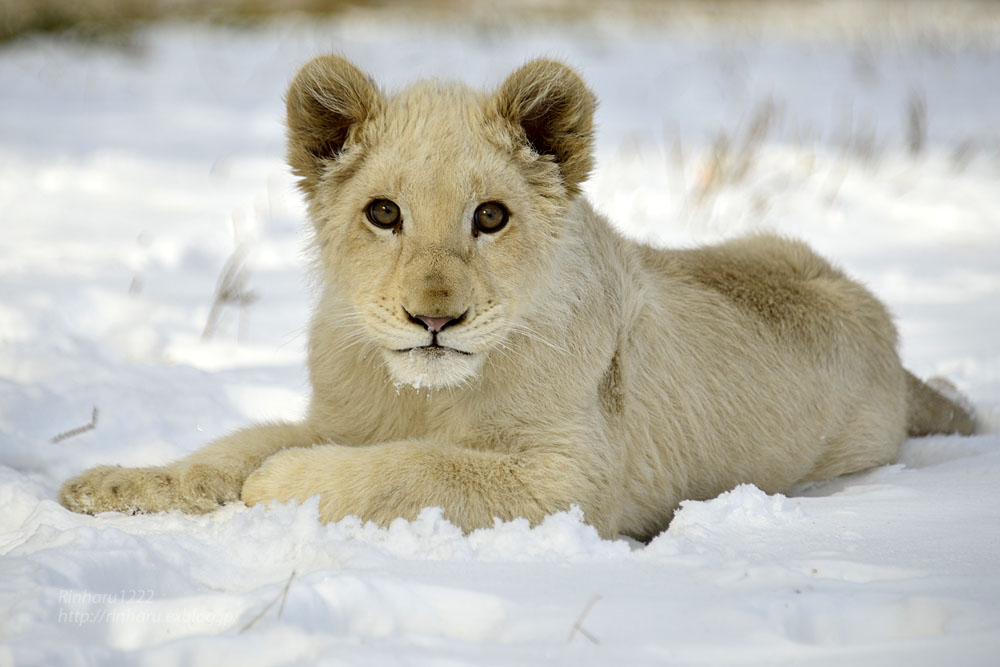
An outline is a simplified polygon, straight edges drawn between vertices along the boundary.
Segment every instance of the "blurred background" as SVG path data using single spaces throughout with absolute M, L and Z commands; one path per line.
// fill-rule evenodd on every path
M 684 28 L 735 26 L 754 32 L 777 30 L 802 35 L 804 31 L 821 31 L 830 35 L 861 34 L 890 38 L 916 32 L 924 39 L 942 39 L 960 32 L 965 39 L 995 40 L 997 23 L 996 1 L 988 0 L 935 1 L 851 0 L 621 0 L 609 3 L 598 0 L 511 0 L 501 3 L 478 0 L 377 0 L 369 2 L 345 0 L 218 0 L 210 3 L 194 0 L 38 0 L 30 2 L 0 1 L 0 37 L 7 40 L 41 32 L 71 34 L 84 39 L 103 39 L 161 20 L 203 21 L 218 25 L 245 26 L 292 15 L 319 20 L 359 12 L 381 13 L 431 21 L 474 20 L 492 25 L 529 22 L 537 24 L 590 23 L 613 19 Z

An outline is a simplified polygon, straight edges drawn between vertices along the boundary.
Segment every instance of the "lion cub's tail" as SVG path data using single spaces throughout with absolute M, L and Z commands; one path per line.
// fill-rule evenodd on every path
M 907 379 L 908 405 L 907 425 L 909 435 L 916 436 L 957 433 L 963 435 L 970 435 L 976 433 L 976 422 L 972 408 L 967 401 L 950 382 L 942 378 L 933 378 L 925 383 L 906 370 Z

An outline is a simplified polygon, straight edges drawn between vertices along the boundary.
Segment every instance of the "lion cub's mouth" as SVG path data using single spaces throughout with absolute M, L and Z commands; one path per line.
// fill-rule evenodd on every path
M 427 345 L 398 349 L 385 349 L 385 359 L 394 384 L 399 388 L 403 385 L 409 385 L 417 389 L 449 387 L 465 387 L 478 372 L 483 360 L 483 355 L 440 344 L 434 340 Z
M 450 352 L 468 356 L 472 356 L 473 353 L 451 347 L 439 345 L 436 342 L 428 345 L 406 348 L 394 350 L 399 353 L 407 353 L 418 352 L 435 356 L 442 356 Z

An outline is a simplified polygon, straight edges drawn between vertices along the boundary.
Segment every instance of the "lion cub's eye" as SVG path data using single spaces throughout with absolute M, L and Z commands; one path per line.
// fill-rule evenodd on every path
M 474 227 L 474 233 L 494 233 L 502 229 L 507 223 L 509 219 L 509 212 L 503 205 L 498 202 L 489 202 L 478 205 L 473 217 Z
M 366 214 L 369 221 L 375 226 L 384 229 L 390 229 L 395 227 L 399 224 L 401 217 L 400 209 L 397 204 L 387 199 L 376 199 L 369 204 L 366 210 Z

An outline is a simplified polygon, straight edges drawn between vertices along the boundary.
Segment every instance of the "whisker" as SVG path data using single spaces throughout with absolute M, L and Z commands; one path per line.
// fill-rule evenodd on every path
M 524 323 L 516 322 L 508 322 L 511 330 L 522 335 L 530 340 L 535 340 L 549 347 L 554 350 L 565 354 L 569 354 L 569 350 L 550 341 L 534 329 Z

